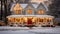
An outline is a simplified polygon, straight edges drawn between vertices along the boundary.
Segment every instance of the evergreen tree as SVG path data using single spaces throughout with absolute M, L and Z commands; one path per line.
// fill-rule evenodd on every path
M 60 13 L 60 0 L 55 0 L 51 2 L 53 3 L 49 5 L 49 10 L 50 8 L 49 14 L 55 16 L 55 17 L 59 17 Z

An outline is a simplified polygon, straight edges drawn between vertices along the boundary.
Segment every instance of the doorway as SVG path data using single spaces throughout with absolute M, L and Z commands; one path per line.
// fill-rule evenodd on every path
M 29 27 L 33 26 L 32 18 L 27 18 L 27 26 Z

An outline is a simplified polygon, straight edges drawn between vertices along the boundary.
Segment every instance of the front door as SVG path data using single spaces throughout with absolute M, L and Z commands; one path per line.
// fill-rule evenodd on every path
M 32 19 L 30 18 L 28 18 L 27 22 L 27 26 L 32 26 L 33 22 L 32 24 Z

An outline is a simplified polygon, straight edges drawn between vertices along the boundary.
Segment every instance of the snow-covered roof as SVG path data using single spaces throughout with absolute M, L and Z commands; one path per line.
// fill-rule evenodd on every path
M 24 8 L 29 4 L 19 4 Z
M 11 16 L 7 16 L 7 18 L 11 17 L 15 18 L 20 17 L 31 17 L 29 16 L 34 17 L 46 18 L 55 18 L 53 16 L 47 15 L 9 15 Z
M 37 7 L 37 9 L 43 9 L 47 11 L 48 11 L 48 7 L 43 3 L 40 3 Z
M 26 8 L 27 5 L 30 5 L 28 4 L 20 4 L 22 8 Z M 17 4 L 12 4 L 10 11 L 13 11 L 13 7 Z M 31 4 L 34 8 L 37 8 L 37 5 L 35 4 Z
M 38 4 L 31 4 L 31 5 L 33 8 L 37 8 L 41 6 L 42 6 L 43 5 L 42 9 L 44 6 L 44 10 L 45 8 L 47 12 L 48 10 L 48 8 L 43 2 L 42 5 L 40 4 L 42 3 Z M 30 4 L 20 4 L 23 9 L 27 7 L 27 5 L 28 5 Z M 12 5 L 10 11 L 13 11 L 13 7 L 17 4 L 15 3 L 13 4 Z

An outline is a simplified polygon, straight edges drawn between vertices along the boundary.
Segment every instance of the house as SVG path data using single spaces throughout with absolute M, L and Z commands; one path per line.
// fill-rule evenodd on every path
M 52 25 L 53 25 L 53 21 L 54 17 L 49 15 L 47 15 L 48 9 L 46 5 L 42 3 L 40 3 L 39 5 L 33 6 L 35 5 L 30 3 L 26 4 L 23 4 L 17 3 L 11 8 L 12 10 L 12 12 L 13 14 L 9 16 L 7 16 L 9 25 L 12 25 L 10 24 L 15 25 L 13 24 L 18 25 L 26 26 L 24 25 L 29 26 L 36 26 L 49 25 L 47 24 Z

